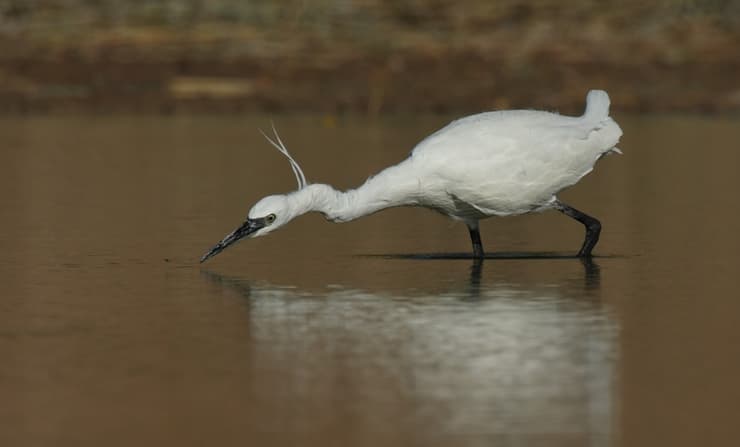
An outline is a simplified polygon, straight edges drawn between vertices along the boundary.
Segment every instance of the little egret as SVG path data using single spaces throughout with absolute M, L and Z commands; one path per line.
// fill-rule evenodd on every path
M 617 123 L 609 117 L 610 99 L 605 91 L 593 90 L 588 93 L 585 111 L 581 117 L 570 117 L 548 112 L 528 110 L 495 111 L 473 115 L 455 121 L 421 141 L 405 160 L 371 177 L 360 187 L 343 192 L 325 184 L 308 184 L 301 168 L 289 153 L 273 126 L 275 141 L 263 133 L 269 142 L 287 158 L 297 179 L 298 189 L 290 193 L 265 197 L 252 207 L 245 222 L 217 244 L 201 258 L 201 263 L 243 238 L 263 236 L 283 226 L 298 216 L 314 211 L 322 213 L 329 221 L 346 222 L 390 207 L 415 206 L 430 208 L 466 224 L 471 238 L 474 258 L 484 258 L 484 252 L 479 232 L 479 219 L 495 216 L 506 216 L 555 209 L 583 224 L 585 228 L 585 239 L 578 253 L 578 257 L 589 257 L 599 238 L 601 226 L 598 220 L 558 200 L 557 195 L 563 189 L 573 185 L 592 170 L 597 160 L 610 152 L 621 153 L 616 146 L 622 133 Z

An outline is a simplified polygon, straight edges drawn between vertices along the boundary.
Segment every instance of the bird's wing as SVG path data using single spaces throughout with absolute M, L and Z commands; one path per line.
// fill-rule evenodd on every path
M 412 158 L 431 160 L 447 160 L 451 157 L 474 162 L 485 162 L 489 167 L 504 168 L 514 160 L 546 160 L 577 156 L 572 151 L 581 151 L 590 158 L 597 158 L 614 147 L 621 136 L 621 130 L 611 118 L 589 111 L 581 117 L 570 117 L 546 112 L 523 110 L 491 112 L 474 115 L 454 121 L 420 142 L 411 153 Z
M 581 119 L 534 111 L 510 111 L 477 115 L 456 121 L 423 141 L 413 150 L 411 158 L 419 171 L 432 180 L 432 185 L 441 185 L 457 198 L 490 214 L 512 214 L 524 212 L 545 204 L 560 190 L 574 184 L 591 170 L 595 162 L 609 147 L 602 134 L 603 123 L 596 126 Z

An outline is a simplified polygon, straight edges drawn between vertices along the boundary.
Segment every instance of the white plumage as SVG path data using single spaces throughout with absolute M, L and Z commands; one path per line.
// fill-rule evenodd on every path
M 609 116 L 609 97 L 605 91 L 593 90 L 588 93 L 585 113 L 579 117 L 570 117 L 542 111 L 522 110 L 488 112 L 470 116 L 454 121 L 420 142 L 407 159 L 378 173 L 356 189 L 342 192 L 324 184 L 306 184 L 304 174 L 275 133 L 276 141 L 267 139 L 289 159 L 300 188 L 290 194 L 269 196 L 258 202 L 250 211 L 246 222 L 216 245 L 200 261 L 207 259 L 243 237 L 257 237 L 273 231 L 299 215 L 313 211 L 321 212 L 330 220 L 343 223 L 393 206 L 421 206 L 433 209 L 466 223 L 470 231 L 475 257 L 483 257 L 483 251 L 478 231 L 478 221 L 486 217 L 513 215 L 554 208 L 580 221 L 586 228 L 586 239 L 578 255 L 589 256 L 598 239 L 601 226 L 597 220 L 558 201 L 558 192 L 574 184 L 591 171 L 597 160 L 608 152 L 619 152 L 616 146 L 622 134 L 620 127 Z

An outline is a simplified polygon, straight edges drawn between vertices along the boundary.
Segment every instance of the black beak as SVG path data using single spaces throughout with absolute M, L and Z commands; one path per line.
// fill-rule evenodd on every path
M 208 259 L 216 255 L 231 245 L 245 237 L 246 237 L 264 227 L 265 223 L 263 219 L 247 219 L 243 224 L 223 239 L 207 252 L 200 260 L 201 264 Z

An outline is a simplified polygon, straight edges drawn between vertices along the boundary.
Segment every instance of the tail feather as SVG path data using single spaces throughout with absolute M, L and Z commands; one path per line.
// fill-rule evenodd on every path
M 585 138 L 593 141 L 596 147 L 600 148 L 602 155 L 608 153 L 614 153 L 621 154 L 621 150 L 615 146 L 622 135 L 622 131 L 618 124 L 609 116 L 609 112 L 610 100 L 608 94 L 602 90 L 590 90 L 586 99 L 586 109 L 581 119 L 581 124 L 586 132 Z
M 585 114 L 582 116 L 589 121 L 594 122 L 600 122 L 606 119 L 609 115 L 610 100 L 608 94 L 602 90 L 590 90 L 587 96 Z

